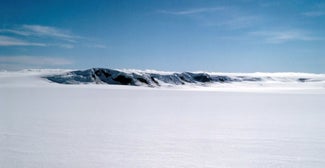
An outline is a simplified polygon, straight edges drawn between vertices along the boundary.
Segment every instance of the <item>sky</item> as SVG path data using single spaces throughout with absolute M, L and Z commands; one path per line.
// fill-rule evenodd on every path
M 222 72 L 300 72 L 325 73 L 325 1 L 318 0 L 177 0 L 48 0 L 2 0 L 0 7 L 0 70 L 15 70 L 31 68 L 53 68 L 86 69 L 96 67 L 119 69 L 151 69 L 167 71 L 199 71 Z

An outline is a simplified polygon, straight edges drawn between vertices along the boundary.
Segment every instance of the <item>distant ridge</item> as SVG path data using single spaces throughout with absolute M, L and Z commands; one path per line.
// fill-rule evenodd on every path
M 135 70 L 117 70 L 101 68 L 93 68 L 86 70 L 79 70 L 68 72 L 62 74 L 48 75 L 43 77 L 55 83 L 66 84 L 84 84 L 91 83 L 100 84 L 123 85 L 141 86 L 156 87 L 170 85 L 191 85 L 206 86 L 210 84 L 217 83 L 224 83 L 247 82 L 263 82 L 267 81 L 272 82 L 294 82 L 298 83 L 313 82 L 325 82 L 325 75 L 321 74 L 290 73 L 253 73 L 249 74 L 231 73 L 223 73 L 193 72 L 184 72 L 180 73 L 172 72 L 143 71 Z

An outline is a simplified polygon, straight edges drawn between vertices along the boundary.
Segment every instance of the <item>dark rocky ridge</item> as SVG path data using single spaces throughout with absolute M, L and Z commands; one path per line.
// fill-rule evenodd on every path
M 101 68 L 91 68 L 93 69 L 73 71 L 64 74 L 52 75 L 43 77 L 55 83 L 66 84 L 84 84 L 91 83 L 102 84 L 123 85 L 142 86 L 157 87 L 163 85 L 185 85 L 190 84 L 199 85 L 203 85 L 215 83 L 247 82 L 253 82 L 260 81 L 264 80 L 264 78 L 249 76 L 236 76 L 214 75 L 206 73 L 195 73 L 191 72 L 175 73 L 156 73 L 132 71 L 128 72 L 117 70 Z M 299 78 L 296 82 L 306 82 L 309 80 L 304 78 Z

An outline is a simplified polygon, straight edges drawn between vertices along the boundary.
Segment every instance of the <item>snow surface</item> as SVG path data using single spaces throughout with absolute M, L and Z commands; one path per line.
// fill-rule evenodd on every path
M 153 88 L 115 85 L 98 85 L 94 84 L 80 85 L 64 85 L 51 82 L 41 76 L 68 72 L 64 70 L 31 70 L 19 72 L 0 72 L 0 167 L 9 168 L 23 167 L 28 168 L 77 168 L 101 167 L 128 168 L 132 167 L 147 168 L 194 167 L 246 168 L 277 167 L 293 168 L 325 167 L 325 95 L 323 83 L 290 82 L 238 83 L 223 83 L 208 87 L 185 86 Z M 290 77 L 301 74 L 279 74 Z

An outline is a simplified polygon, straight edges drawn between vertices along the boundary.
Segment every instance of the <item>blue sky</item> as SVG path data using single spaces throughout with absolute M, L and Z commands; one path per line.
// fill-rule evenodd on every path
M 208 71 L 239 72 L 281 72 L 279 71 L 325 73 L 325 1 L 319 0 L 276 0 L 272 1 L 252 0 L 129 0 L 94 0 L 90 1 L 82 0 L 62 0 L 44 1 L 7 0 L 1 1 L 0 10 L 0 69 L 15 70 L 25 68 L 62 68 L 83 69 L 95 67 L 138 69 L 151 69 L 173 71 L 195 71 L 199 70 Z

